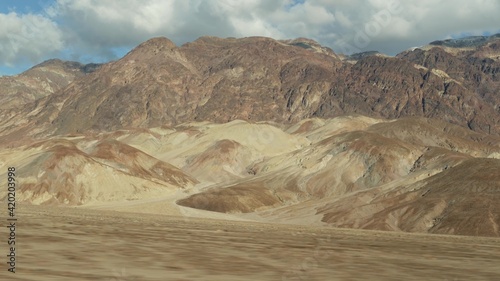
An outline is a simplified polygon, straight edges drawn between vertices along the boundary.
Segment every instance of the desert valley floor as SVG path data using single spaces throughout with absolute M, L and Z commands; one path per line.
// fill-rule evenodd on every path
M 236 221 L 234 216 L 221 220 L 217 219 L 159 215 L 71 208 L 24 205 L 19 206 L 17 274 L 13 275 L 4 270 L 0 274 L 1 280 L 111 280 L 120 281 L 145 280 L 314 280 L 497 280 L 500 275 L 500 242 L 495 238 L 418 234 L 398 232 L 387 232 L 271 224 L 241 220 Z

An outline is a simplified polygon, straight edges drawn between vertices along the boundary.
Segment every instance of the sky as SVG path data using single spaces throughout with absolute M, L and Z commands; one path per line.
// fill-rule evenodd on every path
M 84 62 L 105 62 L 118 59 L 140 43 L 152 37 L 165 36 L 178 45 L 193 41 L 202 36 L 233 37 L 264 36 L 282 40 L 303 37 L 315 40 L 339 53 L 349 54 L 366 51 L 376 50 L 389 55 L 394 55 L 409 48 L 421 46 L 435 40 L 476 35 L 487 35 L 500 33 L 500 0 L 422 0 L 418 1 L 396 0 L 0 0 L 0 75 L 15 75 L 47 59 L 54 58 Z

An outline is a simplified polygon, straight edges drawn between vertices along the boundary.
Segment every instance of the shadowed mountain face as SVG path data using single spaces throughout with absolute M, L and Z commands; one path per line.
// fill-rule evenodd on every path
M 436 43 L 389 57 L 376 53 L 366 53 L 345 58 L 309 39 L 281 40 L 259 37 L 236 39 L 202 38 L 178 47 L 166 38 L 154 38 L 139 45 L 120 60 L 99 66 L 50 60 L 18 76 L 2 78 L 0 121 L 0 176 L 5 177 L 6 167 L 16 166 L 19 179 L 18 197 L 21 202 L 173 215 L 247 219 L 259 221 L 402 231 L 491 236 L 499 236 L 500 212 L 496 205 L 499 199 L 500 149 L 499 40 L 495 37 L 466 44 L 454 42 Z M 0 192 L 0 198 L 6 198 L 6 190 Z

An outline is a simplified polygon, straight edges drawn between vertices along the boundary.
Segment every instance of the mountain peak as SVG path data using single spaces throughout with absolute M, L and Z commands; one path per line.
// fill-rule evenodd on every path
M 367 57 L 374 56 L 387 56 L 377 51 L 365 51 L 367 52 L 362 52 L 353 54 L 349 56 L 348 56 L 347 60 L 351 60 L 355 61 L 360 60 Z
M 76 71 L 84 73 L 89 73 L 93 72 L 99 68 L 103 64 L 95 63 L 83 64 L 79 62 L 73 61 L 67 61 L 59 59 L 49 59 L 39 64 L 34 66 L 22 74 L 26 74 L 33 71 L 43 69 L 53 69 L 51 70 L 59 69 L 67 71 Z
M 172 41 L 165 37 L 154 37 L 140 44 L 129 52 L 126 56 L 132 56 L 130 55 L 139 56 L 143 56 L 147 54 L 154 55 L 162 52 L 169 51 L 178 47 Z
M 169 39 L 165 37 L 154 37 L 140 44 L 138 47 L 147 47 L 145 46 L 152 47 L 159 47 L 172 48 L 176 48 L 177 46 Z
M 331 49 L 327 47 L 323 46 L 314 40 L 307 38 L 299 37 L 299 38 L 284 40 L 280 40 L 280 42 L 285 44 L 302 48 L 313 51 L 314 52 L 326 54 L 334 57 L 338 57 L 335 52 Z

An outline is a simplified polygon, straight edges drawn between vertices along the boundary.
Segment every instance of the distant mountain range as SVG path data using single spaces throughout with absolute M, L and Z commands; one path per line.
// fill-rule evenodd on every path
M 22 125 L 5 131 L 4 135 L 14 134 L 33 135 L 33 128 L 37 128 L 35 135 L 46 136 L 55 134 L 118 129 L 129 127 L 146 127 L 200 120 L 223 122 L 238 119 L 253 121 L 271 120 L 282 123 L 294 122 L 311 117 L 329 118 L 354 113 L 373 117 L 394 118 L 413 116 L 441 119 L 480 132 L 500 134 L 500 77 L 500 39 L 494 36 L 474 49 L 446 48 L 434 45 L 403 52 L 394 58 L 370 53 L 344 59 L 328 49 L 309 39 L 281 41 L 260 37 L 236 39 L 205 37 L 179 47 L 165 38 L 154 38 L 138 46 L 121 59 L 101 66 L 48 61 L 18 76 L 3 78 L 2 100 L 15 100 L 15 106 L 7 105 L 9 109 L 23 105 L 18 114 L 9 110 L 8 116 L 29 116 Z
M 483 46 L 490 42 L 500 39 L 500 34 L 496 34 L 489 36 L 473 36 L 456 39 L 439 40 L 431 42 L 430 45 L 442 46 L 456 48 L 475 48 Z

